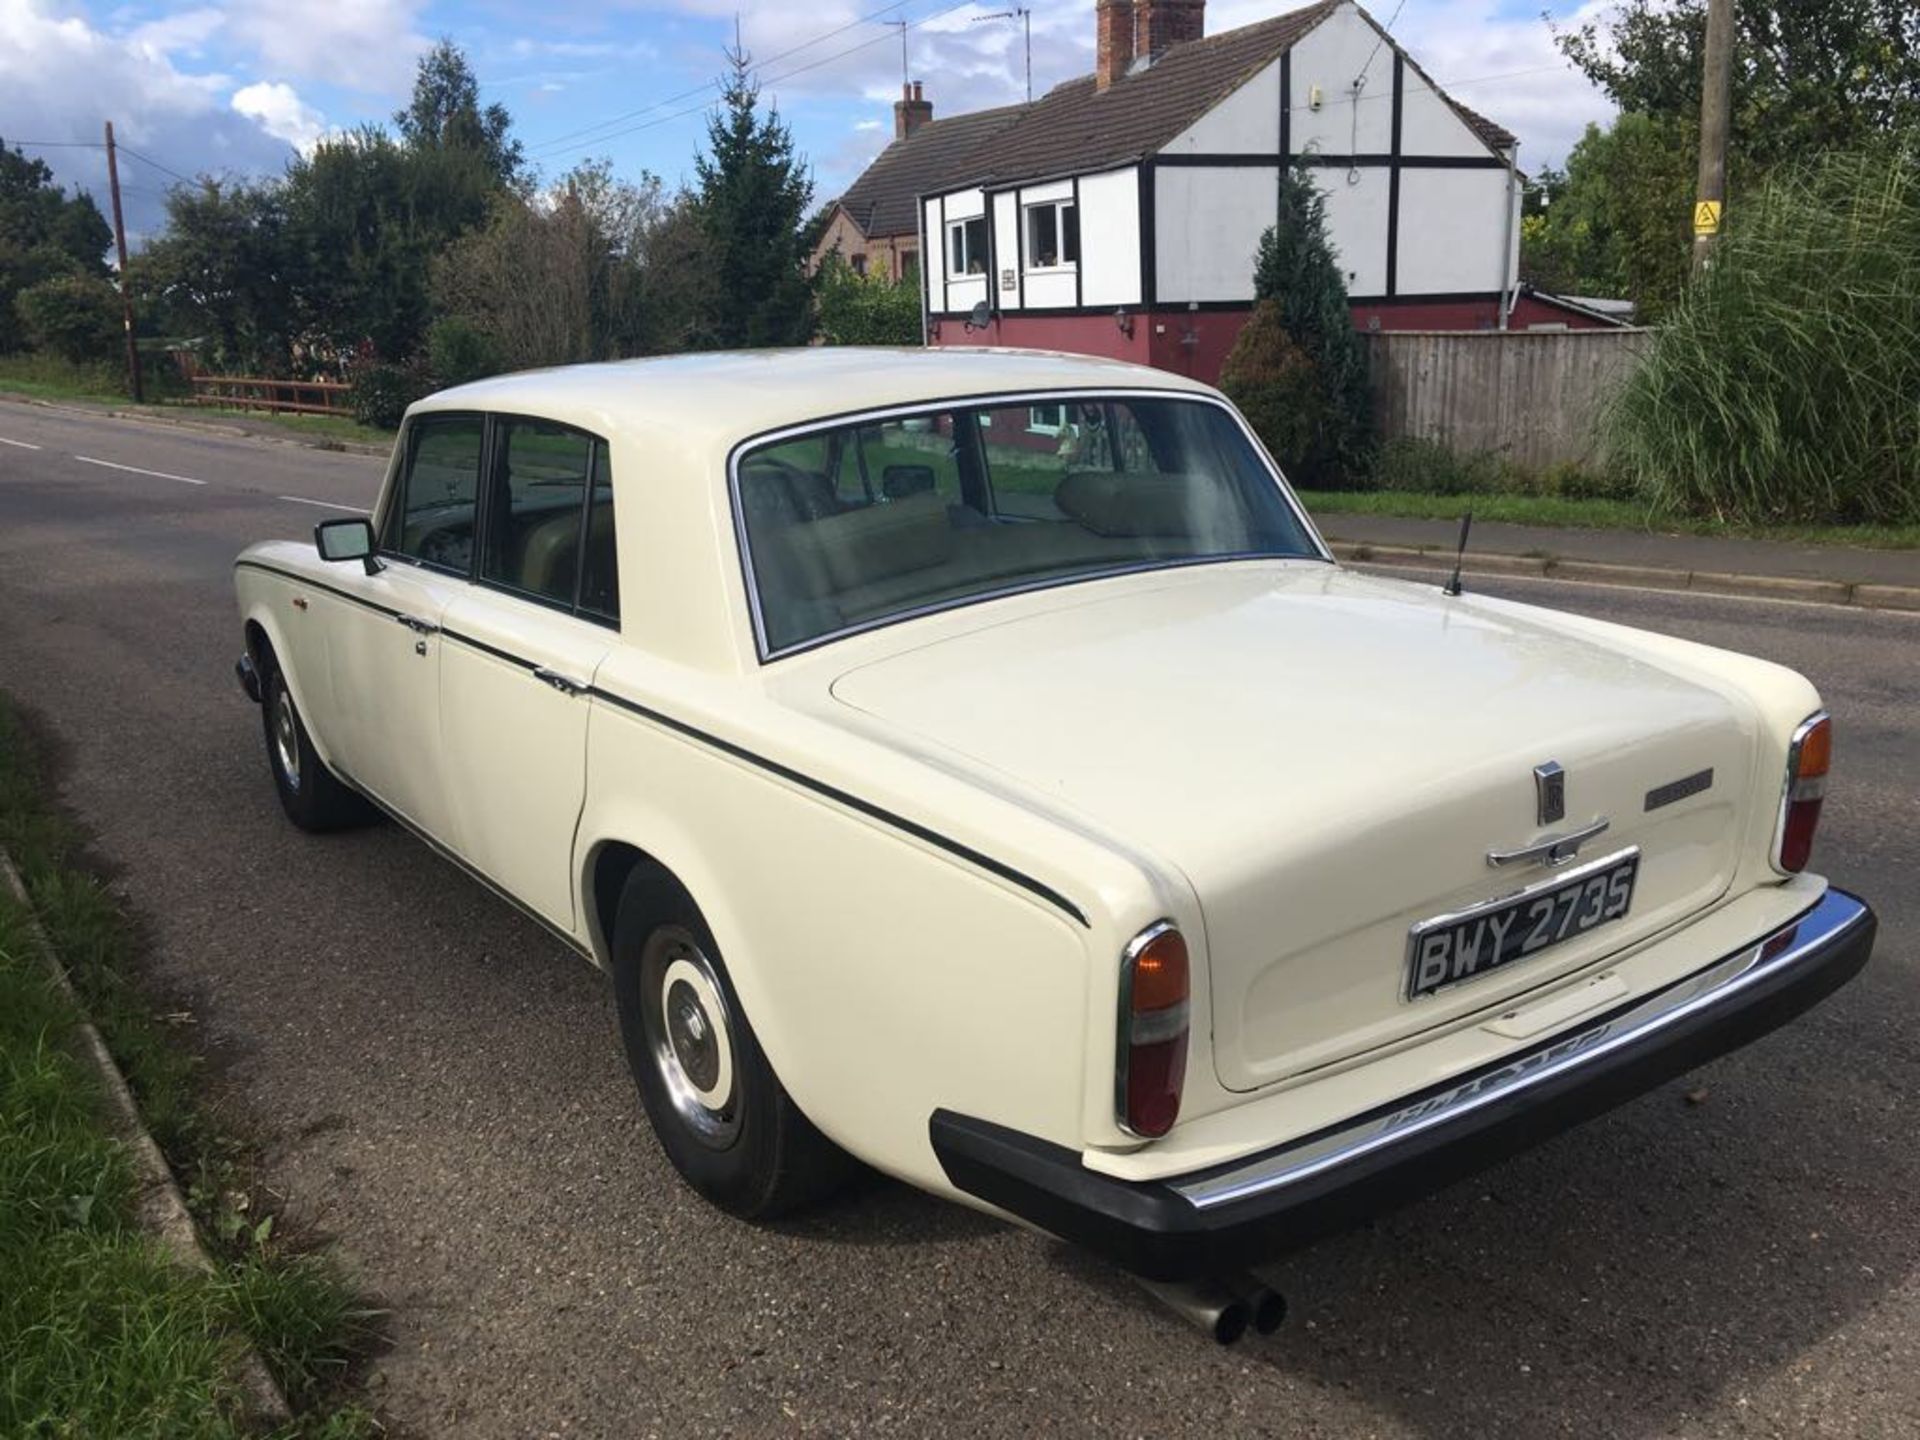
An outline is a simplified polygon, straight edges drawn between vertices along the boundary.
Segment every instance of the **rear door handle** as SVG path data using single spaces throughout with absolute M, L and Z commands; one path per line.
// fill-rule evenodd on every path
M 418 617 L 402 613 L 397 613 L 394 618 L 401 624 L 421 635 L 431 635 L 439 632 L 439 627 Z
M 537 668 L 532 672 L 535 678 L 564 694 L 571 695 L 579 694 L 587 688 L 585 683 L 574 680 L 556 671 L 545 668 Z

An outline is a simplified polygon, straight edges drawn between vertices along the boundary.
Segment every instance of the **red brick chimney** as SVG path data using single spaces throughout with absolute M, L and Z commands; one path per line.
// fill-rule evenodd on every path
M 1134 0 L 1098 0 L 1096 11 L 1096 89 L 1103 92 L 1127 73 L 1135 54 L 1136 13 Z
M 1170 47 L 1202 38 L 1204 33 L 1205 0 L 1137 0 L 1134 45 L 1135 55 L 1150 60 L 1156 59 Z
M 933 119 L 933 105 L 922 97 L 922 82 L 914 81 L 903 85 L 902 99 L 895 102 L 895 140 L 905 140 L 921 126 Z

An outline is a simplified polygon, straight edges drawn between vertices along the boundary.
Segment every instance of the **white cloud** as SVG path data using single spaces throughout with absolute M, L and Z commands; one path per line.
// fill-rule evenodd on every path
M 267 73 L 300 79 L 315 79 L 377 94 L 404 94 L 410 83 L 416 59 L 431 43 L 415 27 L 424 0 L 329 0 L 293 8 L 238 1 L 228 10 L 227 36 L 253 50 Z
M 60 183 L 91 191 L 104 204 L 107 195 L 104 157 L 98 147 L 104 118 L 115 121 L 116 137 L 129 152 L 120 167 L 130 237 L 136 241 L 159 226 L 164 194 L 178 175 L 206 172 L 277 173 L 289 156 L 287 144 L 227 102 L 232 82 L 221 74 L 195 74 L 178 68 L 152 32 L 111 35 L 78 16 L 58 14 L 45 0 L 0 0 L 0 137 L 41 142 L 48 148 L 26 147 L 49 163 Z M 193 27 L 176 28 L 167 44 L 183 48 Z
M 240 114 L 256 120 L 267 133 L 285 141 L 303 152 L 309 152 L 325 132 L 325 118 L 319 111 L 301 99 L 292 86 L 282 82 L 256 82 L 235 92 L 231 99 L 231 107 Z

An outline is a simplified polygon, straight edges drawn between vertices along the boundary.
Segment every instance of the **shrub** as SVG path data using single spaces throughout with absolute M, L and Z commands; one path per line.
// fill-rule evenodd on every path
M 1234 400 L 1290 481 L 1297 486 L 1325 488 L 1339 482 L 1330 439 L 1330 406 L 1322 373 L 1284 325 L 1279 305 L 1270 299 L 1258 302 L 1223 365 L 1220 388 Z
M 1433 440 L 1399 437 L 1378 447 L 1371 473 L 1372 484 L 1379 490 L 1452 496 L 1497 493 L 1519 493 L 1529 488 L 1524 473 L 1487 451 L 1462 455 Z
M 917 280 L 911 276 L 896 283 L 878 272 L 859 274 L 835 250 L 826 257 L 816 279 L 817 319 L 820 338 L 829 345 L 919 345 L 922 341 L 921 300 Z
M 350 376 L 349 401 L 354 419 L 362 425 L 385 430 L 394 430 L 399 426 L 409 405 L 429 392 L 431 387 L 418 365 L 402 365 L 376 360 L 357 363 Z
M 444 317 L 434 322 L 428 335 L 428 367 L 437 383 L 442 387 L 458 385 L 499 373 L 503 368 L 496 343 L 492 337 L 468 321 L 458 317 Z
M 1683 295 L 1640 367 L 1625 379 L 1601 418 L 1601 441 L 1615 468 L 1644 495 L 1666 509 L 1748 522 L 1920 521 L 1920 281 L 1920 178 L 1911 153 L 1826 156 L 1779 175 L 1733 216 L 1708 272 Z
M 34 348 L 50 352 L 76 364 L 109 357 L 123 338 L 123 311 L 118 293 L 108 281 L 93 275 L 75 272 L 48 278 L 20 292 L 14 302 L 29 344 Z

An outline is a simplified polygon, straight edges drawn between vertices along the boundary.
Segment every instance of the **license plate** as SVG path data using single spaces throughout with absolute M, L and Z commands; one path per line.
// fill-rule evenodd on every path
M 1625 916 L 1630 908 L 1640 857 L 1637 847 L 1611 855 L 1528 889 L 1455 913 L 1435 917 L 1412 926 L 1409 937 L 1405 999 L 1417 999 L 1532 957 Z

